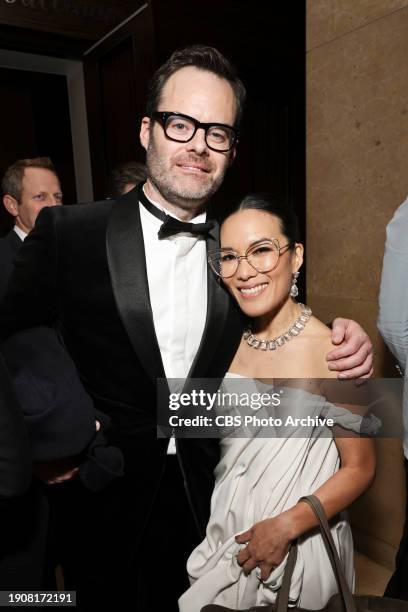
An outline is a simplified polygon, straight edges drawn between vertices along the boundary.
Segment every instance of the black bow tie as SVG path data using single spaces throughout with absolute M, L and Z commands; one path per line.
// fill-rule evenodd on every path
M 211 221 L 203 223 L 191 223 L 183 222 L 167 214 L 163 211 L 159 209 L 148 200 L 141 185 L 139 192 L 139 200 L 146 209 L 154 216 L 162 221 L 163 221 L 158 233 L 158 238 L 163 239 L 176 234 L 186 232 L 198 236 L 202 236 L 206 237 L 215 226 L 215 222 Z

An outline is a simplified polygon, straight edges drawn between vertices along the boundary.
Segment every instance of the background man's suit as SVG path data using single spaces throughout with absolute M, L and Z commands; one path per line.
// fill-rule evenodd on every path
M 0 504 L 4 501 L 19 495 L 27 489 L 31 478 L 31 457 L 27 433 L 24 425 L 23 416 L 13 385 L 2 356 L 0 354 Z
M 21 510 L 21 501 L 30 484 L 31 478 L 31 455 L 27 433 L 24 424 L 23 417 L 12 382 L 1 355 L 0 356 L 0 589 L 13 588 L 19 562 L 19 555 L 14 555 L 18 542 L 23 540 L 25 535 L 24 525 L 14 521 L 17 512 Z M 14 556 L 9 557 L 11 549 Z
M 4 296 L 9 278 L 13 268 L 13 262 L 15 257 L 23 242 L 13 229 L 4 237 L 0 239 L 0 303 Z
M 154 328 L 150 303 L 137 189 L 116 201 L 106 201 L 72 207 L 45 208 L 41 213 L 35 228 L 20 251 L 1 319 L 3 337 L 21 328 L 56 323 L 87 391 L 91 395 L 96 408 L 113 419 L 108 442 L 122 450 L 125 458 L 125 476 L 100 493 L 88 493 L 77 480 L 58 487 L 57 494 L 67 494 L 70 501 L 66 522 L 67 538 L 78 539 L 82 547 L 76 563 L 82 564 L 87 582 L 81 586 L 107 602 L 100 585 L 127 584 L 130 591 L 135 583 L 135 565 L 146 562 L 138 556 L 136 546 L 143 534 L 165 465 L 168 440 L 156 438 L 156 379 L 165 376 Z M 202 341 L 190 372 L 190 377 L 223 378 L 242 336 L 242 316 L 213 274 L 209 273 L 207 317 Z M 213 471 L 218 459 L 218 441 L 179 439 L 178 454 L 197 526 L 197 541 L 204 535 L 213 483 Z M 171 550 L 157 552 L 162 563 L 172 564 Z M 216 247 L 216 240 L 209 236 L 206 249 Z

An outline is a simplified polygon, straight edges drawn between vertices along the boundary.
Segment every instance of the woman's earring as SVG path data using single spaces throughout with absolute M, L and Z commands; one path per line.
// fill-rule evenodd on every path
M 299 277 L 299 273 L 298 271 L 293 274 L 292 284 L 290 290 L 290 296 L 293 297 L 297 297 L 299 292 L 298 290 L 297 283 L 297 278 Z

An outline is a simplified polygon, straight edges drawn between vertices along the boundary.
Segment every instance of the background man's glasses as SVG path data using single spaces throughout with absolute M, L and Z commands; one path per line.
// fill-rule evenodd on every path
M 238 134 L 236 129 L 228 125 L 212 123 L 202 123 L 191 117 L 183 114 L 163 111 L 164 112 L 156 112 L 152 113 L 152 117 L 160 123 L 168 139 L 178 142 L 188 142 L 192 140 L 198 128 L 205 129 L 205 141 L 208 147 L 213 150 L 219 152 L 226 152 L 232 149 L 238 140 Z
M 234 251 L 226 249 L 219 249 L 210 251 L 208 257 L 208 262 L 215 273 L 222 278 L 230 278 L 236 273 L 241 259 L 246 259 L 249 265 L 258 272 L 263 273 L 270 272 L 277 266 L 280 256 L 294 244 L 293 242 L 280 246 L 278 239 L 271 239 L 256 244 L 248 248 L 244 255 L 239 255 Z

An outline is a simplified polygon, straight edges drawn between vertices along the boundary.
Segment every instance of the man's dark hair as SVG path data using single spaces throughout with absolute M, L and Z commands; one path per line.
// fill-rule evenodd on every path
M 147 179 L 147 173 L 146 166 L 140 162 L 130 161 L 117 166 L 114 169 L 111 173 L 109 191 L 109 197 L 115 199 L 124 194 L 126 186 L 130 184 L 135 185 Z
M 17 202 L 20 202 L 22 194 L 22 182 L 26 168 L 37 168 L 49 170 L 58 177 L 57 173 L 53 164 L 49 157 L 37 157 L 35 158 L 18 160 L 8 167 L 2 179 L 2 183 L 1 184 L 3 195 L 9 195 L 14 198 Z
M 148 116 L 151 117 L 153 112 L 157 111 L 163 89 L 168 79 L 176 72 L 182 68 L 192 66 L 201 70 L 210 72 L 228 81 L 233 89 L 235 96 L 237 108 L 236 125 L 239 125 L 242 116 L 246 95 L 246 91 L 244 85 L 238 77 L 235 67 L 216 49 L 212 47 L 197 44 L 174 52 L 171 56 L 154 74 L 150 82 L 149 86 L 146 111 Z M 164 109 L 167 110 L 178 110 L 176 109 Z

